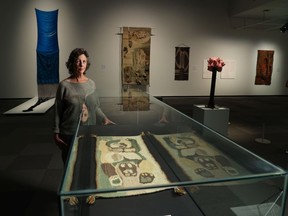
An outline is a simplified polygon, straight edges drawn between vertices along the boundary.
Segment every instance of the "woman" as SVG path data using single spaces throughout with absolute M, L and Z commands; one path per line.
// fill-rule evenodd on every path
M 95 90 L 96 88 L 94 81 L 86 76 L 86 72 L 89 68 L 90 65 L 88 52 L 82 48 L 75 48 L 70 54 L 68 61 L 66 62 L 66 66 L 69 72 L 70 76 L 59 83 L 56 95 L 55 102 L 54 136 L 55 142 L 62 151 L 62 159 L 65 164 L 67 158 L 71 142 L 76 131 L 79 120 L 82 125 L 96 125 L 96 119 L 101 119 L 105 125 L 114 123 L 105 116 L 100 107 L 100 103 Z

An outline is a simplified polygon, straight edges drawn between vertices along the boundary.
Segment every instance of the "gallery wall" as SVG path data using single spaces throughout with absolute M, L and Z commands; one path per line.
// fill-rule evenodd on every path
M 23 1 L 12 0 L 3 2 L 0 9 L 0 18 L 1 36 L 0 45 L 1 49 L 0 58 L 1 71 L 0 88 L 0 98 L 28 98 L 37 96 L 36 63 L 37 25 L 35 13 L 35 8 L 48 11 L 58 9 L 58 34 L 60 54 L 60 80 L 68 76 L 65 63 L 71 50 L 77 47 L 83 47 L 88 50 L 92 64 L 87 74 L 95 81 L 98 89 L 102 95 L 107 96 L 119 95 L 121 87 L 121 33 L 121 27 L 152 27 L 150 67 L 150 81 L 149 92 L 155 96 L 209 96 L 211 79 L 203 78 L 203 70 L 206 70 L 205 59 L 214 56 L 218 56 L 225 60 L 235 62 L 235 76 L 230 79 L 223 79 L 218 74 L 215 95 L 286 95 L 288 90 L 285 86 L 288 76 L 285 66 L 285 61 L 288 57 L 288 35 L 275 31 L 271 32 L 255 30 L 235 30 L 231 24 L 227 9 L 226 1 L 218 1 L 215 5 L 213 0 L 193 1 L 188 3 L 184 0 L 172 1 L 156 0 L 107 0 L 103 1 L 89 0 L 27 0 Z M 271 85 L 255 85 L 257 50 L 274 50 L 274 64 Z M 175 65 L 175 46 L 190 46 L 189 81 L 174 81 Z

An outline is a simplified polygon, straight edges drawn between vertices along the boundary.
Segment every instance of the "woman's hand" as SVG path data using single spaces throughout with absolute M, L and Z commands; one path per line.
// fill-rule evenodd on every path
M 115 123 L 106 117 L 104 120 L 104 125 L 115 124 L 117 123 Z
M 57 146 L 58 146 L 61 150 L 63 146 L 68 146 L 67 143 L 66 143 L 60 138 L 58 133 L 55 133 L 54 136 L 54 140 Z

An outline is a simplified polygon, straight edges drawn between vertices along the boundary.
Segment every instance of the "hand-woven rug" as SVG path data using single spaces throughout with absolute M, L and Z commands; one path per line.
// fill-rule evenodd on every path
M 174 161 L 186 175 L 188 179 L 193 180 L 197 180 L 213 178 L 221 179 L 222 178 L 228 178 L 233 176 L 237 176 L 249 172 L 226 155 L 225 155 L 219 150 L 204 140 L 194 133 L 179 133 L 175 134 L 170 134 L 160 135 L 152 134 L 155 139 L 160 143 L 173 159 Z
M 117 188 L 146 187 L 153 185 L 158 185 L 169 184 L 169 181 L 166 175 L 162 170 L 160 166 L 148 149 L 141 135 L 137 136 L 98 136 L 97 141 L 95 154 L 95 158 L 97 162 L 96 175 L 97 188 L 109 188 L 113 187 Z M 136 195 L 164 190 L 161 188 L 159 189 L 146 189 L 126 191 L 121 191 L 111 194 L 100 194 L 104 197 L 108 197 Z
M 95 152 L 94 154 L 96 163 L 94 175 L 94 183 L 90 189 L 100 189 L 102 190 L 121 189 L 125 188 L 130 189 L 134 187 L 141 188 L 136 190 L 129 190 L 114 192 L 93 194 L 92 196 L 99 197 L 105 197 L 107 198 L 137 195 L 155 192 L 168 189 L 167 187 L 163 188 L 147 189 L 151 186 L 170 184 L 166 175 L 162 170 L 160 166 L 148 149 L 141 135 L 136 136 L 93 136 L 94 142 L 91 150 Z M 75 142 L 71 151 L 70 162 L 66 175 L 67 177 L 63 189 L 66 191 L 74 190 L 71 187 L 78 188 L 73 186 L 75 179 L 75 167 L 77 167 L 77 161 L 80 157 L 78 149 L 80 149 L 81 145 L 86 145 L 87 143 L 80 142 L 81 137 L 78 137 L 78 141 Z M 82 156 L 82 159 L 89 156 Z M 80 169 L 85 169 L 82 165 Z

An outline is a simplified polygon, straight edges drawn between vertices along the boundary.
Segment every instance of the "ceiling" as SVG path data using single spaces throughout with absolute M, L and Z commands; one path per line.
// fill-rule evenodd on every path
M 230 14 L 232 27 L 236 29 L 249 29 L 265 31 L 281 31 L 278 29 L 288 22 L 288 0 L 245 0 L 240 3 L 241 0 L 229 0 L 231 9 Z

